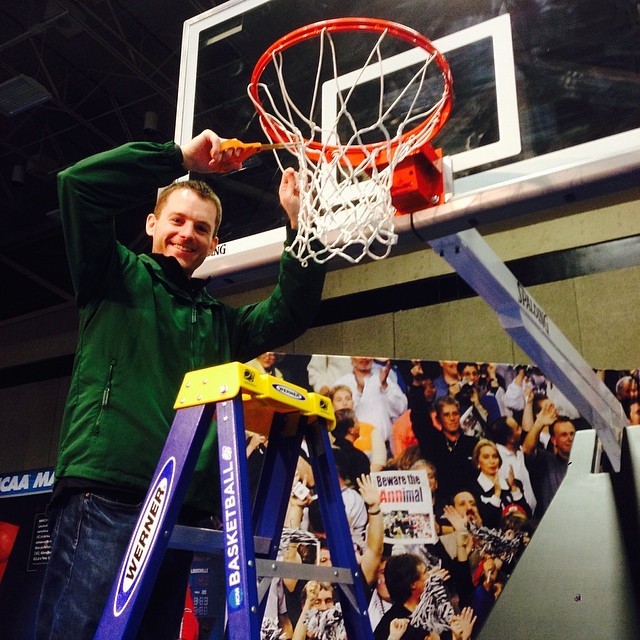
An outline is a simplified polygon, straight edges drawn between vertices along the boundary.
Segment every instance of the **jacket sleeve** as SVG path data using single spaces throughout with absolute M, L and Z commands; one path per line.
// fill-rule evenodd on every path
M 432 446 L 433 440 L 437 432 L 432 423 L 431 418 L 429 405 L 424 395 L 422 386 L 409 385 L 407 394 L 410 413 L 410 417 L 413 433 L 418 441 L 421 453 L 423 457 L 429 459 L 430 453 Z
M 280 261 L 278 281 L 271 295 L 266 299 L 258 303 L 242 307 L 234 311 L 234 316 L 231 343 L 232 359 L 246 361 L 266 351 L 270 351 L 291 341 L 300 336 L 312 323 L 319 308 L 326 271 L 325 266 L 310 260 L 304 268 L 297 259 L 288 252 L 283 251 Z M 287 245 L 292 242 L 295 232 L 287 227 Z
M 382 391 L 382 397 L 389 414 L 390 419 L 394 421 L 400 417 L 407 409 L 408 405 L 407 397 L 398 384 L 392 380 L 387 380 L 387 387 L 386 391 Z
M 182 158 L 179 149 L 172 143 L 159 144 L 142 142 L 126 144 L 113 150 L 91 156 L 64 170 L 58 176 L 58 192 L 65 242 L 74 289 L 79 303 L 92 299 L 104 289 L 103 284 L 109 276 L 116 250 L 115 217 L 132 208 L 148 203 L 149 211 L 153 209 L 158 187 L 167 185 L 186 171 L 181 166 Z

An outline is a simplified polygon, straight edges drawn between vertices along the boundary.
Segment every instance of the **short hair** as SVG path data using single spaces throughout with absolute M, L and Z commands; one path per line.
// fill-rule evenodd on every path
M 422 361 L 420 362 L 423 373 L 423 379 L 429 379 L 433 381 L 441 375 L 442 371 L 441 367 L 437 362 L 433 361 Z
M 437 479 L 437 469 L 435 465 L 427 459 L 420 457 L 411 465 L 410 470 L 421 470 L 423 469 L 428 471 L 432 471 Z
M 392 601 L 398 604 L 404 604 L 411 596 L 413 583 L 420 578 L 418 567 L 425 563 L 417 556 L 406 552 L 405 554 L 393 555 L 387 560 L 384 571 L 385 582 Z
M 409 470 L 416 462 L 422 458 L 421 450 L 419 445 L 412 445 L 402 450 L 398 455 L 393 458 L 396 470 Z
M 350 479 L 349 466 L 349 462 L 348 458 L 346 454 L 342 449 L 337 446 L 333 446 L 332 451 L 334 459 L 334 462 L 337 474 L 344 480 Z
M 318 591 L 329 591 L 334 599 L 335 601 L 335 589 L 332 583 L 323 581 L 318 583 Z M 306 583 L 301 591 L 301 602 L 304 607 L 304 603 L 305 604 L 307 596 L 307 587 L 308 583 Z
M 477 500 L 476 496 L 473 491 L 469 489 L 464 488 L 455 492 L 451 497 L 451 503 L 454 507 L 455 506 L 456 498 L 461 495 L 464 494 L 469 494 L 473 499 L 476 506 L 477 506 Z
M 549 427 L 549 435 L 552 436 L 554 435 L 554 430 L 556 425 L 560 423 L 570 423 L 575 429 L 575 425 L 572 419 L 565 415 L 559 415 L 553 423 Z
M 625 375 L 618 380 L 615 387 L 615 393 L 618 399 L 623 398 L 628 394 L 627 389 L 624 388 L 628 385 L 631 385 L 638 382 L 633 376 L 629 375 Z
M 332 432 L 333 435 L 336 440 L 344 440 L 350 429 L 354 427 L 357 421 L 356 415 L 354 411 L 347 409 L 342 409 L 335 412 L 336 424 Z
M 160 217 L 161 211 L 170 195 L 179 189 L 187 189 L 192 191 L 203 200 L 210 202 L 215 206 L 216 212 L 216 216 L 213 229 L 213 237 L 217 236 L 222 220 L 222 205 L 220 199 L 210 186 L 206 182 L 198 180 L 188 180 L 184 181 L 176 181 L 162 190 L 159 195 L 153 212 L 156 217 Z
M 498 457 L 501 459 L 496 443 L 486 438 L 483 438 L 478 441 L 473 450 L 472 457 L 474 464 L 477 468 L 479 459 L 480 451 L 483 447 L 488 446 L 492 447 L 498 454 Z
M 453 397 L 448 395 L 446 396 L 442 396 L 436 399 L 434 407 L 437 415 L 440 420 L 442 409 L 445 405 L 455 405 L 460 411 L 460 403 Z
M 331 389 L 328 394 L 328 396 L 332 401 L 334 396 L 338 391 L 344 390 L 342 391 L 348 391 L 352 398 L 353 398 L 353 392 L 351 388 L 347 385 L 341 384 L 342 385 L 337 385 L 332 388 Z
M 465 368 L 469 366 L 474 367 L 479 373 L 480 369 L 480 368 L 478 364 L 474 362 L 458 362 L 457 368 L 460 375 L 462 375 L 463 372 Z
M 487 434 L 494 442 L 502 445 L 506 445 L 512 432 L 512 430 L 507 421 L 508 417 L 501 416 L 492 422 L 487 429 Z

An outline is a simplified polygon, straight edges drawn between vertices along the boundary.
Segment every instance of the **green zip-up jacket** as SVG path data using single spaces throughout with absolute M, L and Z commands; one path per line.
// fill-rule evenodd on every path
M 79 337 L 70 390 L 63 418 L 56 479 L 75 478 L 127 490 L 146 492 L 175 414 L 172 408 L 185 372 L 234 361 L 245 361 L 297 338 L 309 326 L 318 308 L 324 280 L 324 268 L 312 262 L 304 268 L 289 254 L 283 251 L 277 285 L 271 295 L 262 302 L 234 309 L 213 298 L 204 288 L 192 289 L 175 259 L 134 254 L 115 239 L 115 217 L 132 205 L 147 201 L 151 211 L 157 189 L 184 174 L 180 151 L 174 144 L 134 143 L 86 159 L 59 174 L 59 197 L 68 258 L 80 313 Z M 218 475 L 215 431 L 212 427 L 203 447 L 185 504 L 210 511 L 218 501 Z

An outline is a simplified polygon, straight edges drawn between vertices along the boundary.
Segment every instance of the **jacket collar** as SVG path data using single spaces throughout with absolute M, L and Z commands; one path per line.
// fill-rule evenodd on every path
M 169 257 L 159 254 L 142 253 L 137 256 L 145 266 L 150 275 L 158 281 L 162 283 L 165 288 L 172 291 L 173 295 L 182 298 L 190 303 L 199 300 L 203 302 L 215 302 L 206 289 L 207 280 L 196 278 L 188 279 L 177 260 L 173 257 Z
M 481 472 L 478 476 L 477 480 L 482 489 L 486 492 L 493 488 L 494 486 L 493 480 Z M 500 483 L 501 489 L 506 490 L 509 488 L 508 484 L 504 478 L 500 477 Z
M 173 284 L 182 290 L 190 294 L 196 294 L 204 288 L 209 279 L 192 278 L 188 278 L 184 271 L 175 257 L 151 252 L 148 256 L 159 265 L 166 278 Z

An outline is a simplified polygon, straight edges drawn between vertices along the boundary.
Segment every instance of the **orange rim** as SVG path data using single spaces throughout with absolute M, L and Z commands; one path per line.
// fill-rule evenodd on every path
M 449 117 L 452 105 L 452 78 L 450 68 L 445 58 L 426 37 L 413 29 L 397 23 L 381 19 L 356 17 L 348 17 L 325 20 L 296 29 L 277 40 L 266 50 L 256 63 L 249 83 L 249 92 L 253 100 L 266 135 L 274 142 L 292 142 L 289 132 L 273 119 L 265 109 L 259 96 L 259 82 L 264 71 L 271 62 L 274 55 L 282 52 L 302 42 L 318 36 L 323 32 L 366 31 L 376 33 L 387 33 L 423 49 L 433 56 L 442 74 L 445 90 L 443 104 L 439 109 L 430 114 L 420 124 L 393 140 L 389 149 L 394 150 L 400 143 L 413 136 L 421 134 L 428 127 L 433 126 L 433 130 L 425 142 L 429 141 L 438 133 Z M 308 154 L 312 157 L 323 154 L 329 158 L 339 154 L 347 157 L 352 164 L 358 164 L 377 149 L 385 148 L 390 145 L 386 140 L 376 143 L 355 146 L 337 145 L 327 145 L 305 139 Z M 386 153 L 381 153 L 375 164 L 384 164 L 388 161 Z

